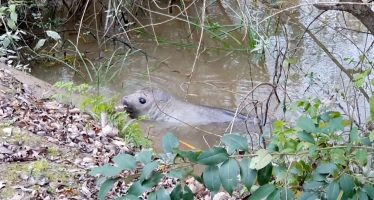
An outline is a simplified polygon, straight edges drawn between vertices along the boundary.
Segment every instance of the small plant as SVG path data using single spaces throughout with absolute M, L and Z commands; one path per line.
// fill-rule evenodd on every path
M 150 145 L 150 140 L 145 138 L 139 124 L 137 120 L 131 119 L 128 116 L 125 112 L 117 112 L 115 107 L 116 107 L 118 101 L 118 97 L 114 97 L 108 100 L 101 96 L 92 96 L 85 99 L 82 103 L 82 108 L 85 109 L 90 108 L 92 111 L 95 118 L 102 120 L 103 114 L 108 116 L 108 121 L 114 126 L 118 128 L 119 132 L 119 136 L 125 140 L 126 142 L 134 145 L 138 147 L 140 146 L 147 147 Z
M 145 138 L 139 124 L 137 120 L 131 119 L 128 116 L 125 112 L 116 112 L 116 106 L 118 101 L 118 97 L 115 97 L 108 99 L 103 96 L 99 95 L 89 95 L 89 91 L 93 89 L 90 85 L 86 84 L 75 85 L 73 82 L 58 82 L 53 85 L 65 90 L 67 94 L 58 94 L 54 96 L 55 98 L 72 103 L 73 95 L 76 94 L 82 95 L 84 99 L 81 104 L 82 109 L 89 109 L 94 117 L 94 118 L 108 122 L 119 130 L 119 136 L 125 140 L 128 143 L 138 147 L 142 146 L 146 147 L 150 146 L 150 140 Z
M 128 190 L 126 195 L 119 199 L 136 199 L 145 192 L 150 192 L 147 198 L 165 199 L 194 199 L 188 187 L 184 186 L 184 180 L 189 174 L 191 166 L 196 164 L 205 166 L 204 172 L 200 175 L 195 175 L 213 195 L 222 188 L 230 194 L 237 190 L 239 185 L 243 185 L 250 194 L 241 191 L 240 198 L 259 199 L 374 199 L 374 180 L 368 155 L 374 153 L 373 140 L 360 134 L 358 129 L 342 117 L 340 113 L 333 111 L 323 111 L 319 101 L 313 102 L 303 101 L 298 104 L 307 113 L 298 119 L 295 126 L 282 121 L 276 121 L 274 135 L 271 141 L 269 149 L 260 149 L 254 152 L 249 149 L 247 139 L 241 135 L 231 134 L 224 135 L 221 139 L 223 146 L 213 147 L 204 151 L 184 151 L 179 149 L 179 140 L 172 134 L 167 134 L 163 139 L 164 153 L 155 157 L 151 151 L 141 151 L 134 156 L 125 154 L 118 155 L 113 160 L 115 165 L 106 165 L 95 168 L 91 171 L 91 175 L 102 174 L 105 180 L 101 186 L 98 198 L 103 199 L 114 183 L 120 178 L 118 176 L 124 169 L 136 174 L 135 167 L 137 162 L 142 163 L 143 168 Z M 174 189 L 170 194 L 163 188 L 155 191 L 154 187 L 164 176 L 178 178 L 179 180 Z M 167 173 L 161 174 L 157 168 L 162 165 L 166 166 L 171 170 Z
M 84 84 L 76 85 L 72 82 L 57 82 L 53 85 L 56 87 L 62 89 L 66 91 L 66 94 L 58 94 L 54 95 L 54 98 L 67 102 L 71 104 L 73 99 L 73 94 L 76 94 L 87 95 L 90 90 L 92 90 L 92 87 L 87 84 Z

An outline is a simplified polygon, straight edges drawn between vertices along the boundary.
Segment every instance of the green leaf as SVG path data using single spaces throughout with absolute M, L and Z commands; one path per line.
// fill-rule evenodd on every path
M 301 141 L 309 142 L 310 143 L 315 144 L 315 141 L 312 135 L 310 135 L 312 134 L 305 131 L 300 131 L 299 133 L 298 131 L 298 136 Z
M 173 169 L 175 170 L 171 170 L 167 175 L 169 177 L 176 178 L 181 180 L 185 178 L 186 177 L 188 173 L 185 170 L 181 169 Z
M 225 190 L 231 195 L 234 189 L 237 185 L 238 181 L 238 177 L 240 170 L 237 161 L 234 159 L 228 159 L 230 160 L 226 160 L 220 167 L 219 170 L 219 174 L 222 185 Z
M 145 165 L 142 171 L 142 173 L 139 179 L 142 183 L 144 180 L 148 180 L 151 176 L 153 171 L 158 167 L 158 163 L 155 161 L 152 162 Z
M 297 126 L 306 131 L 307 132 L 312 133 L 316 131 L 316 128 L 314 123 L 312 119 L 308 117 L 303 116 L 299 118 L 297 122 Z
M 355 153 L 355 157 L 357 161 L 358 161 L 360 165 L 365 166 L 366 166 L 366 165 L 368 161 L 368 155 L 367 150 L 363 149 L 358 149 Z
M 214 192 L 218 192 L 220 188 L 221 184 L 219 174 L 219 170 L 217 166 L 207 166 L 203 173 L 204 184 L 210 191 Z
M 339 180 L 339 184 L 344 193 L 344 195 L 350 198 L 352 198 L 354 193 L 354 181 L 352 177 L 348 175 L 344 174 Z
M 142 162 L 144 164 L 150 163 L 152 160 L 152 151 L 148 150 L 144 150 L 136 154 L 135 158 L 137 159 L 135 160 Z
M 250 191 L 251 188 L 253 184 L 256 180 L 257 175 L 257 171 L 249 167 L 250 163 L 250 161 L 248 158 L 244 158 L 240 163 L 240 170 L 241 180 L 245 187 Z
M 156 192 L 152 192 L 148 194 L 147 199 L 148 200 L 157 200 L 157 197 Z
M 94 176 L 98 174 L 101 174 L 106 177 L 110 177 L 118 175 L 122 172 L 122 169 L 117 167 L 112 166 L 108 164 L 98 167 L 92 168 L 89 174 L 92 176 Z
M 34 48 L 35 51 L 38 50 L 43 46 L 44 46 L 46 39 L 40 39 L 37 43 Z
M 364 200 L 369 200 L 367 193 L 365 193 L 365 192 L 361 190 L 358 194 L 358 195 L 356 198 L 354 195 L 353 199 Z M 357 196 L 357 193 L 356 194 Z
M 269 163 L 266 167 L 259 170 L 257 174 L 257 180 L 260 185 L 262 185 L 266 184 L 270 181 L 272 173 L 272 171 L 273 167 L 271 163 Z
M 113 160 L 116 164 L 117 166 L 123 170 L 125 169 L 130 170 L 134 170 L 136 167 L 136 162 L 135 158 L 131 155 L 127 154 L 119 154 L 113 158 Z
M 304 192 L 300 198 L 300 200 L 313 200 L 320 199 L 320 198 L 317 192 Z
M 246 137 L 245 139 L 245 137 L 233 134 L 225 134 L 221 139 L 221 140 L 227 147 L 229 155 L 230 154 L 231 154 L 238 150 L 248 151 L 248 142 Z
M 280 200 L 280 198 L 281 190 L 276 189 L 265 199 L 268 200 Z
M 16 5 L 14 4 L 10 4 L 9 7 L 9 11 L 12 12 L 16 12 Z
M 358 135 L 358 131 L 357 127 L 353 127 L 350 133 L 350 142 L 353 143 L 357 143 L 361 140 L 360 139 Z
M 159 200 L 170 200 L 170 197 L 168 192 L 163 188 L 162 188 L 157 191 L 156 192 L 156 199 Z
M 157 185 L 164 176 L 164 175 L 158 172 L 154 172 L 152 176 L 147 180 L 143 181 L 142 184 L 145 188 L 149 189 Z
M 140 181 L 137 181 L 133 183 L 130 187 L 128 191 L 128 194 L 131 195 L 138 197 L 139 196 L 148 190 L 147 188 L 141 185 Z
M 361 137 L 360 140 L 361 138 L 361 143 L 365 146 L 371 146 L 372 144 L 370 141 L 369 137 Z
M 179 200 L 183 199 L 182 194 L 182 186 L 179 184 L 175 187 L 174 188 L 170 195 L 171 199 L 172 200 Z
M 343 119 L 340 117 L 332 119 L 326 124 L 328 125 L 321 130 L 321 131 L 327 134 L 330 134 L 335 132 L 339 130 L 343 130 L 344 128 Z
M 127 195 L 114 199 L 117 200 L 138 200 L 140 199 L 136 196 L 132 195 Z
M 198 156 L 198 162 L 199 164 L 210 165 L 216 165 L 225 161 L 229 158 L 229 156 L 224 148 L 218 147 L 214 147 L 212 148 L 207 150 Z
M 179 183 L 173 190 L 170 195 L 171 199 L 172 200 L 193 200 L 194 198 L 193 194 L 189 187 L 185 185 L 182 191 L 182 187 Z
M 47 31 L 46 32 L 47 36 L 48 36 L 57 41 L 62 39 L 61 38 L 61 37 L 57 32 L 49 30 Z
M 338 198 L 340 191 L 339 184 L 336 182 L 334 181 L 330 183 L 327 187 L 327 193 L 326 191 L 327 196 L 327 200 L 334 200 L 338 199 Z
M 3 47 L 6 48 L 10 45 L 11 41 L 7 36 L 5 39 L 4 37 L 4 40 L 2 42 Z
M 10 15 L 10 19 L 15 22 L 17 22 L 17 20 L 18 16 L 16 12 L 11 12 Z
M 330 152 L 330 157 L 333 162 L 338 164 L 345 165 L 346 165 L 346 161 L 345 150 L 341 149 L 332 149 Z
M 168 133 L 163 137 L 162 141 L 163 147 L 165 153 L 172 153 L 173 149 L 175 149 L 179 147 L 179 141 L 172 133 Z
M 183 151 L 178 149 L 173 151 L 176 155 L 185 159 L 188 159 L 190 162 L 197 163 L 199 155 L 201 155 L 201 151 L 196 151 L 198 152 L 192 151 Z
M 284 188 L 280 190 L 280 200 L 291 200 L 296 199 L 293 192 L 289 189 L 288 188 Z
M 14 30 L 18 28 L 17 27 L 15 21 L 14 21 L 10 19 L 7 21 L 7 23 L 8 27 Z
M 261 149 L 256 152 L 256 154 L 257 156 L 252 159 L 250 164 L 250 168 L 253 169 L 259 170 L 263 168 L 268 165 L 272 161 L 272 157 L 268 152 L 268 151 L 264 149 Z
M 363 190 L 364 191 L 366 192 L 371 199 L 374 199 L 374 187 L 370 185 L 364 185 Z
M 334 172 L 336 169 L 337 171 L 337 166 L 335 164 L 331 163 L 324 163 L 320 164 L 316 169 L 316 172 L 320 174 L 330 174 Z
M 267 198 L 276 188 L 273 184 L 266 184 L 261 186 L 251 195 L 250 200 L 262 200 Z
M 108 179 L 106 180 L 101 184 L 100 189 L 98 195 L 98 196 L 100 200 L 104 200 L 106 196 L 106 194 L 110 191 L 117 179 Z
M 371 131 L 369 135 L 369 139 L 371 143 L 372 142 L 374 141 L 374 131 Z
M 374 121 L 374 96 L 371 96 L 369 100 L 370 110 L 371 120 Z
M 325 187 L 325 182 L 321 181 L 312 181 L 304 183 L 303 189 L 306 191 L 310 192 L 314 191 L 318 191 Z

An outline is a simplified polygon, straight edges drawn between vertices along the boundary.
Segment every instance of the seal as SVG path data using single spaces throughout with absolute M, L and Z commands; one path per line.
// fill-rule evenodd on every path
M 141 116 L 145 116 L 151 120 L 177 123 L 198 124 L 219 123 L 232 121 L 235 115 L 235 113 L 229 110 L 207 106 L 197 105 L 182 101 L 158 89 L 152 88 L 144 88 L 132 94 L 122 97 L 122 103 L 126 111 L 131 118 L 137 118 Z M 246 116 L 239 114 L 236 117 L 235 121 L 246 121 Z

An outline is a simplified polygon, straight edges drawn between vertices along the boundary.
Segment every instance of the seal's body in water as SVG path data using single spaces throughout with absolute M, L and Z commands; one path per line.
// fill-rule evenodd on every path
M 194 124 L 202 124 L 228 122 L 233 120 L 235 113 L 229 110 L 193 104 L 179 100 L 160 90 L 151 88 L 147 88 L 136 91 L 135 93 L 122 97 L 122 103 L 131 118 L 136 118 L 142 116 L 147 116 L 150 120 Z M 239 113 L 236 117 L 235 121 L 245 121 L 246 117 Z

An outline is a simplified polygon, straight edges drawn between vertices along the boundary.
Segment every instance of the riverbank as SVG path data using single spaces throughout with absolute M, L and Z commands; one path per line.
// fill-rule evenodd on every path
M 89 114 L 82 111 L 74 106 L 57 102 L 51 97 L 55 94 L 64 92 L 25 73 L 8 68 L 2 65 L 0 69 L 0 117 L 1 127 L 0 160 L 1 164 L 0 171 L 0 199 L 27 199 L 31 198 L 54 199 L 68 198 L 87 199 L 95 198 L 97 191 L 94 177 L 90 177 L 86 172 L 94 166 L 101 165 L 109 162 L 111 158 L 119 153 L 131 152 L 123 140 L 117 136 L 114 128 L 112 133 L 102 129 L 100 124 Z
M 56 94 L 64 94 L 61 90 L 32 76 L 0 64 L 0 126 L 0 199 L 97 199 L 98 189 L 95 178 L 87 174 L 93 166 L 101 166 L 110 162 L 113 157 L 120 153 L 128 153 L 133 154 L 135 150 L 130 148 L 118 135 L 114 127 L 111 132 L 102 128 L 100 123 L 89 114 L 72 105 L 61 103 L 51 98 Z M 194 193 L 196 199 L 203 199 L 210 198 L 209 192 L 194 179 L 189 179 L 186 183 Z M 126 193 L 129 184 L 120 180 L 109 194 L 109 199 L 114 199 L 120 195 Z M 175 180 L 167 178 L 159 183 L 158 187 L 163 187 L 171 191 L 175 185 Z M 214 199 L 224 199 L 228 196 L 223 194 Z

